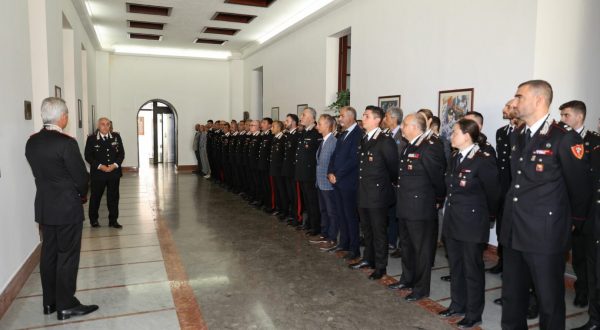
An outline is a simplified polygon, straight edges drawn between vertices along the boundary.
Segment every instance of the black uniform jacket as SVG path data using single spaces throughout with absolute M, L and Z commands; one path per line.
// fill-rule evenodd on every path
M 278 136 L 274 136 L 272 140 L 271 146 L 271 150 L 269 172 L 269 176 L 282 176 L 282 170 L 284 158 L 285 148 L 285 141 L 286 143 L 285 137 L 283 133 Z
M 295 129 L 293 131 L 285 133 L 285 148 L 283 161 L 282 166 L 282 175 L 288 177 L 295 177 L 295 157 L 297 149 L 298 140 L 302 134 Z
M 500 235 L 500 243 L 519 251 L 549 254 L 566 252 L 568 246 L 573 219 L 576 227 L 581 227 L 587 216 L 591 194 L 589 165 L 586 159 L 581 137 L 568 126 L 560 124 L 549 118 L 531 138 L 530 142 L 525 146 L 525 124 L 516 131 L 515 142 L 511 149 L 511 163 L 512 181 L 504 202 L 503 223 Z
M 86 161 L 90 164 L 90 172 L 92 179 L 97 178 L 105 178 L 118 177 L 122 176 L 121 166 L 125 156 L 122 140 L 118 133 L 109 133 L 107 139 L 103 140 L 99 132 L 94 134 L 89 135 L 87 139 L 84 152 Z M 97 169 L 99 165 L 109 165 L 115 163 L 119 167 L 108 173 Z
M 315 126 L 312 126 L 311 129 L 305 129 L 301 134 L 298 140 L 296 152 L 295 175 L 296 180 L 301 181 L 312 181 L 316 180 L 316 154 L 319 146 L 323 138 L 321 134 L 319 134 Z
M 396 144 L 392 138 L 382 133 L 378 128 L 370 140 L 367 141 L 367 136 L 361 140 L 359 148 L 359 173 L 358 204 L 358 208 L 383 208 L 391 206 L 394 202 L 394 186 L 396 182 L 398 159 L 398 154 Z
M 399 218 L 403 218 L 409 220 L 433 221 L 437 216 L 436 204 L 442 204 L 445 197 L 445 189 L 444 176 L 446 165 L 445 157 L 442 143 L 433 139 L 428 139 L 424 133 L 414 144 L 409 144 L 401 154 L 399 163 L 396 213 Z
M 35 211 L 35 221 L 44 225 L 63 225 L 80 223 L 84 221 L 84 213 L 81 199 L 87 195 L 89 176 L 84 162 L 81 156 L 76 140 L 65 134 L 52 130 L 41 129 L 41 131 L 31 136 L 26 144 L 25 155 L 31 167 L 36 182 Z
M 448 165 L 448 169 L 446 173 L 446 183 L 447 193 L 443 225 L 443 236 L 466 242 L 487 243 L 489 239 L 490 225 L 490 219 L 495 216 L 500 195 L 500 189 L 495 157 L 491 154 L 480 149 L 479 145 L 475 145 L 460 164 L 456 165 L 458 152 L 454 152 Z

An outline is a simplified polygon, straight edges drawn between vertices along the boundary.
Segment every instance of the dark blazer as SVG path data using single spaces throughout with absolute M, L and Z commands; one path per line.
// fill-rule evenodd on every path
M 269 172 L 269 176 L 282 176 L 282 170 L 285 151 L 285 142 L 286 142 L 284 134 L 280 134 L 282 135 L 278 137 L 274 136 L 273 137 L 271 145 L 271 150 Z
M 586 160 L 581 137 L 569 127 L 561 125 L 549 118 L 531 138 L 530 142 L 525 146 L 525 125 L 519 128 L 511 154 L 512 183 L 505 200 L 500 238 L 500 243 L 520 251 L 547 254 L 562 253 L 568 249 L 572 220 L 577 227 L 582 226 L 587 216 L 591 194 L 589 175 L 589 165 Z
M 466 242 L 481 243 L 487 243 L 489 239 L 490 225 L 490 219 L 496 215 L 500 189 L 498 182 L 498 171 L 495 157 L 489 153 L 482 150 L 476 144 L 458 166 L 456 166 L 458 151 L 454 152 L 449 164 L 445 177 L 447 193 L 443 225 L 443 236 Z
M 295 175 L 296 180 L 301 181 L 316 181 L 316 152 L 323 138 L 317 131 L 316 127 L 314 125 L 312 129 L 303 131 L 298 141 L 296 152 Z
M 81 156 L 76 140 L 67 135 L 57 131 L 42 129 L 41 131 L 31 136 L 26 144 L 25 154 L 34 175 L 36 187 L 35 208 L 35 221 L 44 225 L 63 225 L 80 223 L 84 221 L 84 215 L 82 201 L 87 194 L 89 177 L 85 164 Z
M 584 145 L 585 152 L 587 157 L 590 161 L 591 167 L 591 173 L 593 183 L 600 181 L 600 169 L 598 166 L 600 163 L 600 152 L 599 148 L 600 144 L 600 135 L 596 132 L 590 131 L 586 131 L 583 137 Z M 597 189 L 596 190 L 600 189 L 600 187 Z
M 261 140 L 260 133 L 256 134 L 258 135 L 253 135 L 257 133 L 255 131 L 254 133 L 250 133 L 249 139 L 247 143 L 248 143 L 248 164 L 250 168 L 254 170 L 258 170 L 259 149 Z
M 295 158 L 298 143 L 298 139 L 300 138 L 301 134 L 296 128 L 293 132 L 289 132 L 285 133 L 285 145 L 284 156 L 282 166 L 282 175 L 286 177 L 295 177 Z
M 90 165 L 90 172 L 92 179 L 97 178 L 113 178 L 122 176 L 122 164 L 125 154 L 121 137 L 118 133 L 109 133 L 108 137 L 105 142 L 99 132 L 94 134 L 89 135 L 86 142 L 84 154 L 86 160 Z M 114 163 L 118 164 L 118 168 L 108 173 L 97 169 L 99 165 L 109 165 Z
M 503 205 L 504 196 L 505 196 L 509 188 L 511 180 L 510 166 L 511 140 L 509 134 L 510 125 L 506 125 L 496 131 L 497 164 L 500 186 L 500 192 L 501 200 L 500 205 Z
M 396 181 L 398 158 L 397 148 L 393 139 L 377 130 L 368 142 L 366 135 L 361 141 L 359 149 L 359 171 L 358 208 L 383 208 L 391 206 L 394 202 L 394 185 Z
M 358 173 L 359 157 L 358 150 L 363 133 L 358 125 L 349 133 L 343 133 L 338 137 L 335 150 L 331 157 L 329 166 L 328 173 L 336 175 L 336 183 L 334 187 L 344 190 L 356 190 L 358 185 Z
M 273 139 L 273 135 L 270 129 L 266 131 L 261 133 L 260 138 L 258 166 L 259 170 L 265 171 L 269 170 L 270 157 L 271 153 L 271 144 Z
M 443 146 L 439 139 L 428 139 L 425 135 L 421 135 L 414 144 L 409 144 L 401 154 L 399 163 L 396 213 L 398 217 L 411 221 L 433 221 L 437 216 L 436 204 L 442 204 L 445 197 L 445 191 L 444 176 L 446 165 Z

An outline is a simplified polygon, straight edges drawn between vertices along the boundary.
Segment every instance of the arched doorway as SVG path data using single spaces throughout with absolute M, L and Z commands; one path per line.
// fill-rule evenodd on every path
M 178 159 L 177 151 L 178 147 L 177 113 L 174 107 L 169 102 L 159 99 L 154 99 L 148 101 L 141 106 L 137 114 L 138 156 L 138 160 L 139 168 L 147 167 L 151 164 L 172 164 L 177 165 Z

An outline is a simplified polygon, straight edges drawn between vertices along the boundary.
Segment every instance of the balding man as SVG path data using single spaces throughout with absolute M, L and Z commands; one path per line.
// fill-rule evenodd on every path
M 122 140 L 119 134 L 114 132 L 110 133 L 110 119 L 102 117 L 98 120 L 97 127 L 97 132 L 88 136 L 85 148 L 85 159 L 90 164 L 91 182 L 91 194 L 89 208 L 89 217 L 91 226 L 95 228 L 100 227 L 98 211 L 101 199 L 105 189 L 107 190 L 107 204 L 109 212 L 109 226 L 118 229 L 123 228 L 118 222 L 119 211 L 118 207 L 119 199 L 119 191 L 120 179 L 122 175 L 121 165 L 125 156 Z
M 525 122 L 517 133 L 511 155 L 512 182 L 505 201 L 500 238 L 500 243 L 504 246 L 502 329 L 527 329 L 529 281 L 523 280 L 531 276 L 538 298 L 541 329 L 565 329 L 565 290 L 564 281 L 565 263 L 564 256 L 568 249 L 571 228 L 580 231 L 587 216 L 591 190 L 589 176 L 589 165 L 586 161 L 583 142 L 580 136 L 568 126 L 556 122 L 550 118 L 549 109 L 553 95 L 551 84 L 541 80 L 532 80 L 520 84 L 511 105 L 515 107 L 516 115 Z

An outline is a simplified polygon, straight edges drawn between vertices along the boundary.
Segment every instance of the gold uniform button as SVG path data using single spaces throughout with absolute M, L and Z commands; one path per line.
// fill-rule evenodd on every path
M 513 202 L 518 202 L 518 198 L 516 197 L 514 197 L 513 200 Z

